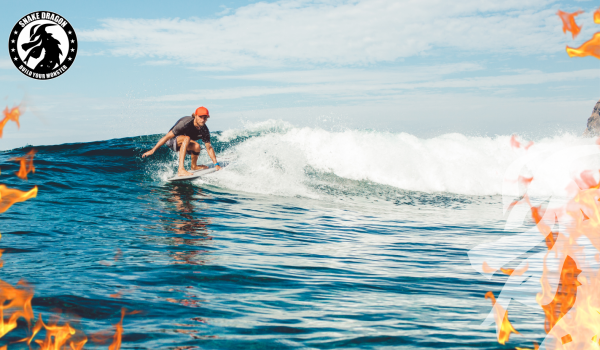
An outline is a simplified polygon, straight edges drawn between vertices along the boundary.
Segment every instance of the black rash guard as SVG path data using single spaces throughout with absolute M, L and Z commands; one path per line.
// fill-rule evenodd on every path
M 172 131 L 175 136 L 167 141 L 166 144 L 169 148 L 176 152 L 178 152 L 180 149 L 176 141 L 178 136 L 189 136 L 191 140 L 195 141 L 201 138 L 204 143 L 210 143 L 210 133 L 208 128 L 206 124 L 199 129 L 194 126 L 194 117 L 190 116 L 186 116 L 179 119 L 175 124 L 169 131 Z M 188 154 L 197 154 L 190 150 L 186 150 Z
M 190 116 L 186 116 L 179 119 L 175 124 L 169 131 L 172 131 L 175 137 L 180 136 L 189 136 L 191 140 L 195 141 L 201 138 L 204 143 L 210 143 L 210 133 L 208 128 L 205 123 L 199 130 L 194 125 L 194 117 Z

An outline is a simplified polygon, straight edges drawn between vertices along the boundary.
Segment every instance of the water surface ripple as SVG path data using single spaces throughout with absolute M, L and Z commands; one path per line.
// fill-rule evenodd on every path
M 119 320 L 121 307 L 142 312 L 125 317 L 122 349 L 397 349 L 402 348 L 491 349 L 531 346 L 531 339 L 543 335 L 543 316 L 537 312 L 511 311 L 511 321 L 525 336 L 514 335 L 506 347 L 497 344 L 494 329 L 478 327 L 492 307 L 483 297 L 490 289 L 497 295 L 506 279 L 502 275 L 489 281 L 472 270 L 467 255 L 468 250 L 481 242 L 503 236 L 500 198 L 405 192 L 374 184 L 331 180 L 332 174 L 324 174 L 310 186 L 321 198 L 268 195 L 234 190 L 205 183 L 168 184 L 157 177 L 156 163 L 164 163 L 174 170 L 173 157 L 163 148 L 150 161 L 141 161 L 140 154 L 154 143 L 157 137 L 139 137 L 89 143 L 39 147 L 35 159 L 36 171 L 26 183 L 12 174 L 19 168 L 9 158 L 23 155 L 29 147 L 0 153 L 1 182 L 23 190 L 39 186 L 39 197 L 16 205 L 0 216 L 4 266 L 0 270 L 1 278 L 12 284 L 23 278 L 35 287 L 34 312 L 49 315 L 60 311 L 86 333 L 108 329 Z M 12 334 L 2 339 L 5 343 L 21 338 Z M 21 343 L 9 345 L 9 349 L 28 348 Z M 216 143 L 222 153 L 229 145 Z M 314 179 L 315 171 L 308 169 L 307 176 Z M 20 322 L 19 331 L 24 332 L 26 325 Z

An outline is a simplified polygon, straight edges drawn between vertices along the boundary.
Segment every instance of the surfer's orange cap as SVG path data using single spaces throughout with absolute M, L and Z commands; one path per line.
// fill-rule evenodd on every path
M 208 109 L 204 107 L 199 107 L 195 110 L 194 114 L 197 116 L 200 116 L 205 115 L 210 116 L 209 113 Z

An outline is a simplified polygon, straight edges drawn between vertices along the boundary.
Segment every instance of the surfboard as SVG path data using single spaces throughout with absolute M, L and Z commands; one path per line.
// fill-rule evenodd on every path
M 177 181 L 192 180 L 200 177 L 217 171 L 215 168 L 214 164 L 204 164 L 210 167 L 206 169 L 196 170 L 189 171 L 193 174 L 192 175 L 186 176 L 176 176 L 168 179 L 166 180 L 170 182 Z M 221 168 L 222 169 L 230 163 L 225 161 L 220 161 L 219 164 Z

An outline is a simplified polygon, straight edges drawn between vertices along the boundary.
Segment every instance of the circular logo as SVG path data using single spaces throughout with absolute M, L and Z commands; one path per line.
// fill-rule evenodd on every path
M 46 80 L 55 78 L 65 73 L 70 67 L 74 61 L 77 53 L 77 38 L 74 30 L 70 23 L 63 17 L 55 13 L 47 11 L 35 11 L 21 18 L 11 31 L 9 38 L 9 53 L 12 61 L 17 69 L 27 76 L 39 80 Z

